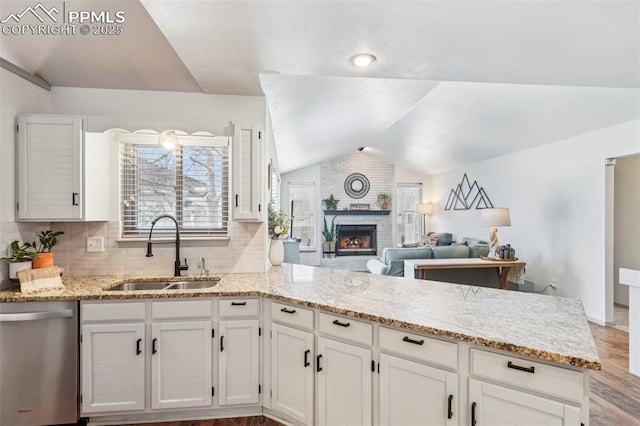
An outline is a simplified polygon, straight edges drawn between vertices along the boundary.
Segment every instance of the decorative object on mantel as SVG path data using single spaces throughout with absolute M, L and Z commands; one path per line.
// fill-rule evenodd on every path
M 51 267 L 29 270 L 21 271 L 17 274 L 20 282 L 20 289 L 21 293 L 31 293 L 48 290 L 63 288 L 61 277 L 64 269 L 55 266 Z
M 268 213 L 268 223 L 270 240 L 270 244 L 268 257 L 270 262 L 273 266 L 278 266 L 282 264 L 284 259 L 284 248 L 282 239 L 286 237 L 289 229 L 289 222 L 284 212 L 278 210 L 274 210 L 269 206 Z
M 335 199 L 332 193 L 330 196 L 328 199 L 323 199 L 322 201 L 324 205 L 326 210 L 337 210 L 337 206 L 339 202 L 339 200 Z
M 362 203 L 358 204 L 359 203 L 353 203 L 351 204 L 350 205 L 350 210 L 353 211 L 366 211 L 370 210 L 370 204 L 366 204 Z
M 368 194 L 370 187 L 370 183 L 367 177 L 360 173 L 352 173 L 345 179 L 344 186 L 345 191 L 349 197 L 356 199 L 362 198 Z
M 382 192 L 377 194 L 377 202 L 381 210 L 389 210 L 391 206 L 391 202 L 392 200 L 391 195 L 390 195 L 386 193 Z
M 430 203 L 420 203 L 416 205 L 416 213 L 423 215 L 423 230 L 422 235 L 426 235 L 427 233 L 426 218 L 427 216 L 432 214 L 432 204 Z
M 499 248 L 499 244 L 497 232 L 497 226 L 511 226 L 510 216 L 508 208 L 490 208 L 482 211 L 481 216 L 481 220 L 482 226 L 490 226 L 490 250 L 487 259 L 500 259 Z
M 55 231 L 47 230 L 45 231 L 41 231 L 37 236 L 39 240 L 39 244 L 35 242 L 25 244 L 36 251 L 37 256 L 33 258 L 32 263 L 33 269 L 54 267 L 54 255 L 51 251 L 54 246 L 58 244 L 58 240 L 57 237 L 65 233 L 61 231 Z
M 323 245 L 323 253 L 335 253 L 335 248 L 336 240 L 335 242 L 336 231 L 335 220 L 335 216 L 332 218 L 330 227 L 327 225 L 326 215 L 323 219 L 323 224 L 322 235 L 324 240 Z
M 342 210 L 334 210 L 336 211 L 325 210 L 322 212 L 326 215 L 365 215 L 369 216 L 374 215 L 382 215 L 380 216 L 390 215 L 391 210 L 353 210 L 346 209 Z
M 478 209 L 490 209 L 494 207 L 484 189 L 485 188 L 479 186 L 475 180 L 471 185 L 465 172 L 460 184 L 459 182 L 455 189 L 451 189 L 447 202 L 446 202 L 444 210 L 448 211 L 452 209 L 455 210 L 469 210 L 473 208 Z
M 9 280 L 18 281 L 17 272 L 19 271 L 32 269 L 32 259 L 38 255 L 30 249 L 30 245 L 17 240 L 15 240 L 10 245 L 8 251 L 8 257 L 0 258 L 1 261 L 9 264 Z

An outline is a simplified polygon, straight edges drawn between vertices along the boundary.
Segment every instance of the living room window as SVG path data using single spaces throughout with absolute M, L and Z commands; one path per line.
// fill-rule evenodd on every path
M 315 217 L 316 201 L 316 187 L 315 183 L 309 182 L 289 182 L 288 187 L 289 215 L 292 219 L 291 229 L 293 238 L 300 238 L 300 250 L 311 250 L 316 248 L 316 221 Z
M 422 183 L 397 183 L 397 189 L 396 204 L 398 217 L 396 233 L 398 245 L 409 245 L 418 243 L 422 236 L 422 219 L 420 214 L 416 213 L 416 207 L 422 200 Z
M 280 195 L 281 185 L 280 178 L 276 170 L 272 166 L 271 170 L 271 174 L 270 178 L 271 180 L 270 203 L 271 208 L 275 210 L 280 210 Z
M 229 138 L 198 136 L 180 136 L 178 145 L 172 151 L 158 145 L 158 134 L 137 134 L 120 134 L 120 169 L 122 238 L 146 236 L 151 226 L 151 221 L 160 214 L 169 214 L 175 217 L 183 234 L 203 236 L 226 236 L 227 232 L 229 209 L 228 201 L 229 177 Z M 174 227 L 171 221 L 159 221 L 153 231 L 173 233 Z

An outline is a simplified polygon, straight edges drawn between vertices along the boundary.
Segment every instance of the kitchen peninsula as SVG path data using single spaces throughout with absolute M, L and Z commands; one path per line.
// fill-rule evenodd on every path
M 452 284 L 407 279 L 287 264 L 264 273 L 220 274 L 220 282 L 211 288 L 190 290 L 108 291 L 124 281 L 155 280 L 159 277 L 63 277 L 64 289 L 28 295 L 9 290 L 0 291 L 0 302 L 81 300 L 81 327 L 87 330 L 106 321 L 105 311 L 110 305 L 119 306 L 111 323 L 121 324 L 130 313 L 137 323 L 160 327 L 179 323 L 166 320 L 196 318 L 214 338 L 211 353 L 227 358 L 210 373 L 223 383 L 224 369 L 233 367 L 234 360 L 227 353 L 237 349 L 229 336 L 234 326 L 255 330 L 256 339 L 266 337 L 255 347 L 260 356 L 256 366 L 257 394 L 234 405 L 221 403 L 230 387 L 220 386 L 214 391 L 218 401 L 208 399 L 197 408 L 182 409 L 171 418 L 207 418 L 261 413 L 296 424 L 329 424 L 344 420 L 361 424 L 407 422 L 418 415 L 430 419 L 443 418 L 446 425 L 465 424 L 476 419 L 479 425 L 504 421 L 506 413 L 517 414 L 524 422 L 543 419 L 545 424 L 588 424 L 588 370 L 601 368 L 580 300 Z M 97 424 L 160 417 L 157 408 L 171 408 L 149 404 L 149 390 L 136 409 L 92 410 L 85 397 L 81 414 Z M 163 352 L 162 342 L 156 351 L 156 334 L 146 339 L 142 328 L 138 346 L 151 349 L 141 357 Z M 415 410 L 407 409 L 408 395 L 422 395 L 435 403 L 415 405 Z M 333 405 L 343 393 L 349 393 L 344 408 Z M 282 370 L 299 359 L 299 370 Z M 301 381 L 299 387 L 286 388 L 292 380 Z M 83 390 L 90 391 L 85 382 L 89 379 L 83 371 Z M 351 376 L 341 381 L 340 374 L 356 374 L 357 381 Z M 349 367 L 335 367 L 339 358 Z M 172 302 L 183 302 L 179 309 L 173 309 Z M 442 399 L 435 398 L 433 392 L 442 392 Z M 187 303 L 198 303 L 193 310 Z

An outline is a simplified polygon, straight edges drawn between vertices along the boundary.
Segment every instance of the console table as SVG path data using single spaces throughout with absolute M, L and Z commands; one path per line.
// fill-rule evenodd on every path
M 517 260 L 511 261 L 498 261 L 486 260 L 478 258 L 450 258 L 446 259 L 413 259 L 404 261 L 404 276 L 412 279 L 415 275 L 415 271 L 418 271 L 418 278 L 426 280 L 428 271 L 442 269 L 471 269 L 498 268 L 500 280 L 500 289 L 505 289 L 511 273 L 515 268 L 525 266 L 526 262 Z

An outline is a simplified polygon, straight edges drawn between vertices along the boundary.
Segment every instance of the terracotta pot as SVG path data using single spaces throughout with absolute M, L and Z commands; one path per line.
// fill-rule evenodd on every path
M 33 269 L 45 268 L 54 266 L 54 256 L 53 252 L 39 252 L 37 257 L 32 260 L 32 265 Z
M 389 205 L 386 203 L 382 203 L 381 205 L 381 209 L 383 210 L 387 210 L 389 209 Z

